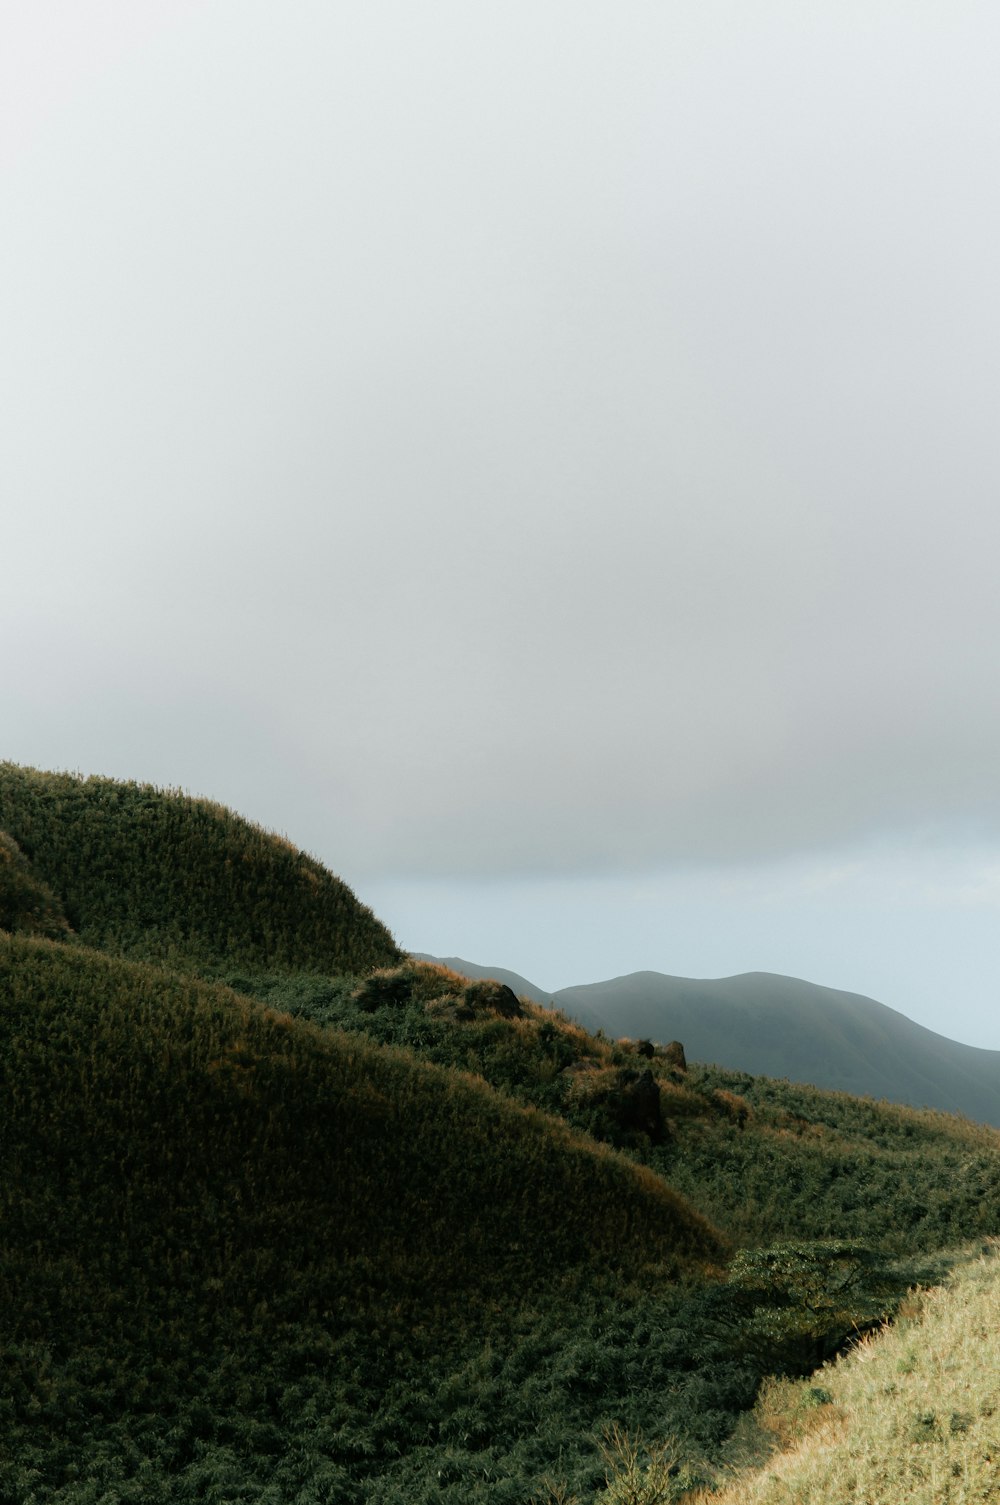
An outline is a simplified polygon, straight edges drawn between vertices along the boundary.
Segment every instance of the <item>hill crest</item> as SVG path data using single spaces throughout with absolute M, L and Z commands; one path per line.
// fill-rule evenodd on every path
M 214 802 L 145 784 L 41 771 L 0 762 L 0 827 L 16 844 L 36 880 L 50 891 L 80 942 L 106 951 L 210 975 L 235 968 L 358 973 L 400 960 L 401 954 L 388 930 L 340 878 L 289 842 Z

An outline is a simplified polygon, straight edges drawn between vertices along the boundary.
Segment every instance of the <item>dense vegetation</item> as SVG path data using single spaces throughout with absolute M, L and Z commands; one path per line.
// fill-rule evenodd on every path
M 956 1244 L 995 1231 L 1000 1210 L 1000 1137 L 957 1120 L 686 1064 L 683 1049 L 595 1036 L 495 983 L 402 959 L 384 928 L 320 865 L 218 807 L 137 786 L 0 768 L 0 1310 L 0 1505 L 124 1505 L 188 1500 L 346 1505 L 665 1501 L 746 1459 L 749 1411 L 767 1375 L 801 1375 L 883 1320 L 913 1283 L 941 1278 Z
M 16 1362 L 4 1435 L 20 1480 L 48 1429 L 68 1436 L 48 1462 L 48 1485 L 68 1488 L 82 1460 L 122 1444 L 122 1426 L 107 1427 L 127 1400 L 143 1435 L 124 1474 L 107 1474 L 149 1499 L 150 1467 L 189 1476 L 194 1459 L 236 1452 L 224 1467 L 242 1489 L 263 1483 L 275 1457 L 305 1425 L 290 1414 L 305 1403 L 314 1465 L 324 1477 L 346 1475 L 339 1498 L 359 1499 L 357 1482 L 407 1443 L 436 1441 L 459 1401 L 424 1396 L 423 1366 L 492 1364 L 483 1343 L 501 1340 L 514 1314 L 531 1351 L 557 1348 L 550 1315 L 581 1302 L 598 1327 L 616 1323 L 624 1335 L 664 1305 L 659 1293 L 719 1254 L 722 1242 L 658 1178 L 468 1077 L 271 1013 L 219 988 L 61 945 L 9 936 L 0 942 L 3 1182 L 2 1324 Z M 499 1374 L 482 1376 L 487 1393 L 512 1387 L 501 1371 L 519 1355 L 498 1349 Z M 404 1358 L 422 1375 L 414 1394 L 400 1379 Z M 174 1446 L 160 1432 L 165 1408 L 173 1414 Z M 494 1433 L 480 1412 L 477 1440 Z M 383 1415 L 383 1388 L 397 1392 Z

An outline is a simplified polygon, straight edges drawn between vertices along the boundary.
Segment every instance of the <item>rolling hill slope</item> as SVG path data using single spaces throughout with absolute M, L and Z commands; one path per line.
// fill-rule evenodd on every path
M 972 1120 L 696 1063 L 685 1066 L 675 1052 L 635 1040 L 592 1036 L 565 1015 L 525 1001 L 519 1007 L 499 982 L 467 981 L 457 972 L 412 960 L 397 968 L 381 970 L 356 989 L 320 979 L 277 979 L 267 994 L 270 1004 L 386 1044 L 401 1043 L 436 1064 L 475 1071 L 505 1094 L 560 1116 L 598 1139 L 629 1148 L 737 1244 L 775 1244 L 787 1240 L 859 1239 L 893 1257 L 933 1251 L 959 1240 L 991 1235 L 1000 1224 L 1000 1132 Z
M 944 1249 L 995 1230 L 1000 1212 L 1000 1135 L 970 1123 L 702 1065 L 639 1041 L 590 1036 L 512 973 L 496 984 L 402 957 L 384 927 L 321 865 L 219 806 L 137 785 L 52 775 L 0 764 L 0 1324 L 0 1499 L 42 1505 L 167 1505 L 192 1499 L 331 1505 L 512 1505 L 547 1496 L 546 1478 L 586 1503 L 601 1497 L 600 1432 L 610 1423 L 682 1439 L 684 1479 L 708 1479 L 765 1374 L 801 1370 L 884 1317 L 912 1284 L 949 1264 Z
M 255 1297 L 277 1298 L 319 1257 L 337 1284 L 344 1259 L 361 1257 L 396 1287 L 414 1263 L 423 1289 L 445 1294 L 502 1284 L 502 1266 L 515 1250 L 520 1277 L 532 1285 L 556 1266 L 659 1263 L 719 1255 L 720 1241 L 660 1180 L 548 1117 L 503 1099 L 480 1080 L 264 1009 L 222 987 L 186 980 L 77 947 L 0 934 L 0 1047 L 5 1089 L 1 1105 L 8 1208 L 15 1174 L 29 1178 L 34 1191 L 20 1200 L 40 1217 L 24 1231 L 63 1244 L 89 1220 L 98 1240 L 138 1239 L 147 1251 L 164 1241 L 157 1225 L 212 1218 L 188 1237 L 190 1251 L 210 1246 L 213 1265 L 228 1243 L 234 1252 L 217 1271 L 238 1301 L 240 1246 L 256 1261 L 265 1245 L 286 1269 L 247 1278 Z M 68 1197 L 69 1171 L 80 1171 L 81 1204 Z
M 383 1497 L 372 1482 L 423 1441 L 448 1453 L 448 1426 L 461 1392 L 421 1395 L 495 1343 L 498 1353 L 520 1327 L 536 1347 L 547 1323 L 561 1336 L 590 1307 L 601 1329 L 628 1322 L 629 1305 L 671 1302 L 677 1276 L 693 1277 L 724 1251 L 721 1237 L 658 1177 L 559 1122 L 496 1093 L 480 1079 L 421 1062 L 409 1054 L 278 1014 L 220 987 L 72 945 L 0 933 L 0 1136 L 5 1158 L 0 1191 L 0 1417 L 0 1497 L 5 1499 L 154 1501 L 191 1498 L 360 1501 L 406 1497 L 389 1481 Z M 498 1427 L 516 1435 L 526 1424 L 513 1413 Z M 482 1477 L 474 1456 L 459 1476 Z M 557 1361 L 536 1351 L 534 1367 Z

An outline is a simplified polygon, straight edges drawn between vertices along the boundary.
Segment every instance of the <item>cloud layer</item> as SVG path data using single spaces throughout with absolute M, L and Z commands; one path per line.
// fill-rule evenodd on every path
M 997 839 L 1000 720 L 993 647 L 1000 637 L 997 394 L 1000 306 L 996 269 L 1000 113 L 992 70 L 1000 19 L 989 6 L 603 5 L 272 6 L 244 1 L 198 6 L 96 59 L 3 165 L 10 212 L 0 304 L 6 425 L 3 625 L 9 757 L 177 783 L 227 800 L 302 840 L 350 875 L 603 872 L 773 858 L 881 836 Z M 44 70 L 46 53 L 26 28 L 22 55 Z

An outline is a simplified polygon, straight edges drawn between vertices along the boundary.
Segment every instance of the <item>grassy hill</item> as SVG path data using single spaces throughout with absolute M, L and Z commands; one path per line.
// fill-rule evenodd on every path
M 48 1499 L 71 1499 L 82 1458 L 130 1498 L 155 1499 L 149 1469 L 191 1487 L 196 1456 L 220 1453 L 242 1490 L 265 1480 L 255 1439 L 264 1428 L 269 1458 L 308 1433 L 316 1472 L 356 1499 L 365 1474 L 388 1464 L 369 1435 L 373 1417 L 411 1441 L 412 1426 L 386 1396 L 411 1363 L 419 1392 L 443 1354 L 461 1367 L 520 1320 L 530 1329 L 538 1311 L 595 1308 L 621 1327 L 623 1306 L 663 1306 L 662 1290 L 720 1258 L 724 1241 L 656 1176 L 554 1120 L 501 1097 L 479 1079 L 271 1012 L 224 989 L 55 942 L 0 936 L 0 1140 L 4 1145 L 0 1308 L 7 1355 L 0 1478 L 15 1499 L 41 1449 L 47 1456 Z M 121 1442 L 123 1416 L 143 1440 L 126 1469 L 101 1453 Z M 218 1367 L 226 1376 L 204 1395 L 196 1405 L 191 1376 Z M 293 1425 L 283 1388 L 296 1386 L 313 1411 Z
M 967 1122 L 686 1062 L 682 1050 L 592 1033 L 504 983 L 401 957 L 384 927 L 321 865 L 220 807 L 142 786 L 37 773 L 0 764 L 0 1333 L 0 1505 L 140 1505 L 193 1500 L 311 1505 L 525 1505 L 529 1500 L 651 1504 L 657 1452 L 637 1439 L 675 1439 L 661 1495 L 716 1480 L 765 1378 L 803 1373 L 892 1312 L 912 1283 L 940 1277 L 956 1244 L 994 1231 L 1000 1218 L 1000 1135 Z
M 328 972 L 363 971 L 401 958 L 389 932 L 339 878 L 286 841 L 213 803 L 145 785 L 48 773 L 0 762 L 0 827 L 28 864 L 34 881 L 50 891 L 64 919 L 84 944 L 136 959 L 166 962 L 173 967 L 210 975 L 225 966 Z
M 93 1225 L 88 1240 L 117 1239 L 131 1220 L 186 1224 L 212 1203 L 212 1246 L 232 1248 L 225 1279 L 236 1304 L 261 1295 L 280 1300 L 288 1276 L 239 1271 L 237 1236 L 255 1261 L 265 1232 L 293 1267 L 307 1249 L 327 1263 L 336 1284 L 348 1259 L 372 1266 L 365 1278 L 402 1292 L 416 1271 L 422 1300 L 501 1289 L 509 1279 L 508 1260 L 528 1285 L 592 1262 L 632 1272 L 648 1263 L 664 1269 L 720 1256 L 723 1241 L 659 1179 L 567 1126 L 499 1095 L 479 1078 L 434 1067 L 411 1056 L 263 1009 L 227 990 L 56 943 L 0 935 L 0 1056 L 6 1064 L 2 1138 L 17 1171 L 39 1189 L 23 1200 L 24 1231 L 38 1240 Z M 186 1236 L 190 1260 L 203 1252 L 208 1223 Z M 101 1199 L 116 1200 L 124 1185 L 126 1198 L 114 1214 Z M 63 1170 L 73 1173 L 74 1185 L 59 1186 Z M 476 1195 L 485 1180 L 491 1196 Z
M 752 973 L 721 979 L 690 979 L 646 971 L 546 994 L 521 977 L 458 958 L 435 959 L 471 978 L 498 977 L 526 996 L 563 1011 L 593 1033 L 600 1030 L 615 1038 L 682 1039 L 692 1059 L 727 1069 L 801 1082 L 833 1090 L 952 1113 L 1000 1127 L 1000 1052 L 968 1046 L 936 1034 L 873 999 L 776 974 Z

